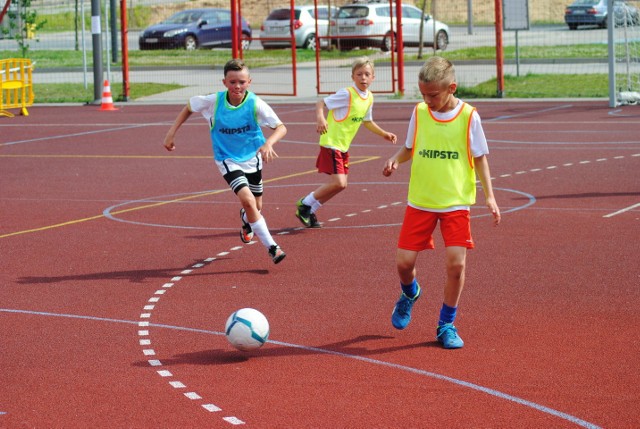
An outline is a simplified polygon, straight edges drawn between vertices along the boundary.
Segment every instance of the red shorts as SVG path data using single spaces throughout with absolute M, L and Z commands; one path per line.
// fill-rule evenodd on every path
M 349 166 L 349 152 L 342 152 L 338 150 L 328 148 L 321 146 L 320 148 L 320 152 L 317 158 L 316 165 L 319 173 L 334 174 L 348 174 Z
M 439 220 L 441 233 L 444 240 L 445 247 L 456 246 L 464 247 L 468 249 L 474 249 L 474 244 L 471 236 L 470 221 L 470 212 L 466 210 L 460 210 L 442 213 L 419 210 L 410 206 L 407 206 L 398 242 L 398 248 L 415 251 L 419 251 L 435 248 L 433 237 L 433 233 Z

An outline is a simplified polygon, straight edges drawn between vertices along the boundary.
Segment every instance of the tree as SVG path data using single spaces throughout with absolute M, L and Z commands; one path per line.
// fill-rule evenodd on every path
M 26 57 L 26 54 L 29 49 L 29 44 L 28 40 L 39 30 L 46 24 L 46 20 L 39 20 L 36 11 L 32 9 L 32 0 L 10 0 L 11 5 L 6 15 L 9 20 L 9 29 L 3 29 L 3 32 L 12 34 L 18 44 L 22 59 Z M 36 37 L 36 42 L 39 41 Z
M 422 14 L 421 17 L 421 21 L 419 29 L 419 46 L 417 58 L 422 60 L 423 48 L 423 35 L 425 19 L 425 15 L 427 6 L 427 0 L 423 0 L 421 10 Z

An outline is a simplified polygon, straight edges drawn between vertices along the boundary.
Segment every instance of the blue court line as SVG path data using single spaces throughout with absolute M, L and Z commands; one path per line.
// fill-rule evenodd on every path
M 372 364 L 391 368 L 452 383 L 467 388 L 488 394 L 495 397 L 522 405 L 567 421 L 588 429 L 602 429 L 601 427 L 569 414 L 511 395 L 489 388 L 454 378 L 439 374 L 406 366 L 355 355 L 319 348 L 277 341 L 269 339 L 268 343 L 290 348 L 347 358 Z M 129 324 L 138 326 L 139 321 L 134 321 L 68 314 L 63 314 L 25 310 L 5 309 L 0 308 L 0 312 L 42 316 L 67 318 L 117 323 Z M 149 326 L 160 328 L 222 336 L 225 336 L 225 332 L 214 331 L 161 324 L 150 323 Z

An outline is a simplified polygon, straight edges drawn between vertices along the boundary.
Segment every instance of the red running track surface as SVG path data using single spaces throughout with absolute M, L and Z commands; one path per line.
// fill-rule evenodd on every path
M 294 216 L 296 201 L 326 180 L 314 170 L 318 146 L 312 104 L 273 105 L 290 132 L 276 147 L 279 158 L 265 167 L 264 217 L 288 258 L 274 266 L 259 242 L 244 246 L 239 239 L 239 205 L 213 164 L 206 124 L 194 115 L 178 134 L 176 152 L 166 152 L 161 143 L 180 106 L 125 105 L 117 112 L 101 112 L 92 107 L 31 107 L 30 116 L 0 119 L 0 427 L 13 428 L 227 428 L 237 425 L 259 428 L 597 428 L 639 428 L 640 376 L 640 301 L 638 249 L 640 207 L 640 111 L 637 107 L 607 108 L 605 102 L 477 102 L 491 150 L 489 158 L 503 223 L 495 229 L 481 199 L 471 214 L 477 248 L 469 253 L 466 284 L 456 322 L 466 345 L 462 350 L 442 350 L 434 338 L 444 279 L 442 242 L 436 239 L 437 250 L 420 254 L 417 274 L 424 291 L 406 331 L 395 331 L 389 316 L 400 291 L 395 266 L 395 247 L 406 199 L 409 164 L 387 179 L 381 175 L 382 165 L 396 148 L 362 128 L 353 144 L 349 188 L 317 212 L 324 229 L 303 230 Z M 232 349 L 222 334 L 227 315 L 242 307 L 255 307 L 269 317 L 271 340 L 259 351 L 244 353 Z M 373 118 L 404 141 L 412 103 L 377 103 Z

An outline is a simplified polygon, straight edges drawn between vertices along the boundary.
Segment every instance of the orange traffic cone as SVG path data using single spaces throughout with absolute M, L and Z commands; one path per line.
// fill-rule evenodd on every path
M 119 110 L 114 106 L 111 92 L 110 85 L 108 80 L 104 80 L 104 85 L 101 106 L 100 111 L 110 111 Z

